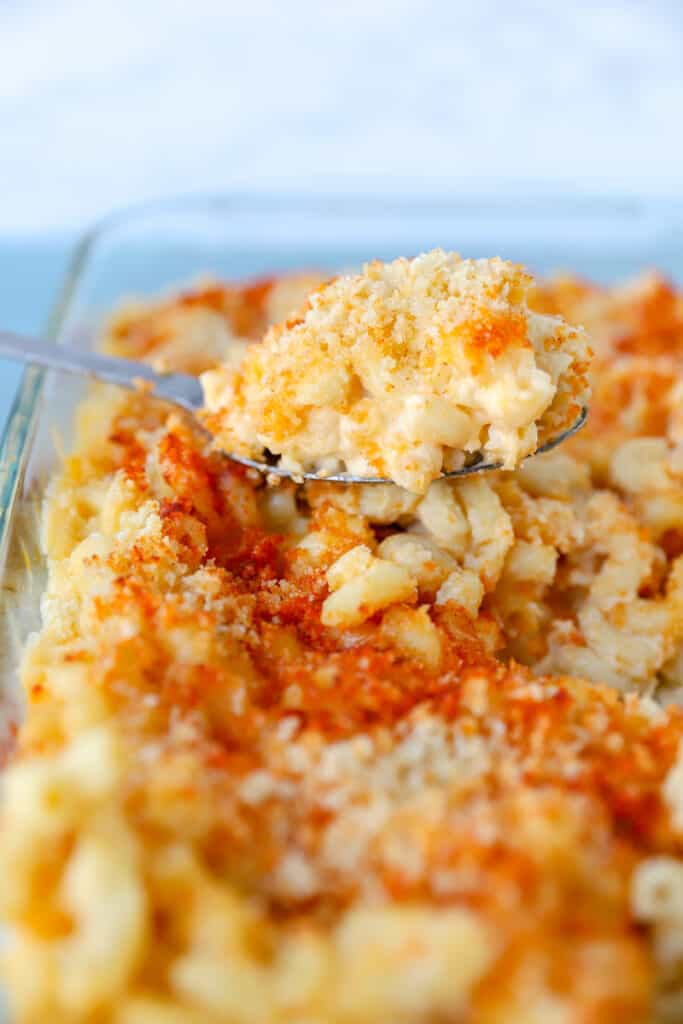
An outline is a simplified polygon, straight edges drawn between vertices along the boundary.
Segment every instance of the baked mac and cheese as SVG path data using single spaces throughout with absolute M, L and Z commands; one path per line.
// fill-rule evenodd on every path
M 274 486 L 215 452 L 191 420 L 146 397 L 99 387 L 79 410 L 76 444 L 44 500 L 43 535 L 49 570 L 42 625 L 24 652 L 22 673 L 27 709 L 5 780 L 1 810 L 0 909 L 11 930 L 1 965 L 16 1024 L 664 1024 L 683 1014 L 683 551 L 683 480 L 677 400 L 683 381 L 683 302 L 671 285 L 652 277 L 610 290 L 563 278 L 538 287 L 531 300 L 535 309 L 585 323 L 598 351 L 591 418 L 584 434 L 513 471 L 432 483 L 424 494 L 392 485 L 349 488 L 326 482 Z M 126 307 L 110 323 L 104 343 L 111 351 L 201 373 L 255 340 L 293 294 L 316 284 L 312 277 L 235 286 L 208 284 L 153 304 Z

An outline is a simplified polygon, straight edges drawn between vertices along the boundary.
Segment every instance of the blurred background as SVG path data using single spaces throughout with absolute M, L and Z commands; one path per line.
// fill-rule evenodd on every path
M 3 326 L 40 331 L 77 233 L 103 214 L 127 203 L 176 193 L 235 190 L 262 193 L 359 193 L 457 197 L 492 197 L 511 204 L 541 197 L 599 197 L 678 203 L 683 165 L 683 4 L 678 0 L 575 1 L 565 4 L 481 0 L 346 0 L 342 3 L 210 0 L 0 0 L 0 316 Z M 0 364 L 0 421 L 16 378 L 13 368 Z

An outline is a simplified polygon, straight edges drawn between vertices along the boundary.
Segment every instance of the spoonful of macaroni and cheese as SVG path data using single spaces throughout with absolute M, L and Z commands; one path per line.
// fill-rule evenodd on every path
M 201 376 L 207 404 L 200 417 L 222 449 L 263 467 L 267 453 L 277 457 L 276 470 L 289 475 L 347 479 L 351 482 L 391 481 L 413 492 L 423 492 L 439 475 L 468 473 L 486 468 L 514 469 L 524 457 L 558 443 L 583 422 L 588 393 L 587 371 L 591 354 L 585 332 L 556 317 L 533 312 L 526 301 L 534 280 L 520 267 L 499 259 L 461 259 L 457 254 L 436 250 L 415 258 L 367 264 L 359 274 L 338 277 L 311 293 L 303 310 L 268 331 L 262 343 L 250 346 L 236 365 L 228 363 Z
M 0 354 L 134 388 L 142 388 L 193 413 L 213 437 L 213 444 L 235 460 L 270 475 L 351 483 L 393 483 L 420 494 L 439 476 L 463 475 L 490 469 L 513 469 L 526 457 L 554 447 L 582 426 L 587 412 L 590 349 L 585 332 L 557 317 L 534 312 L 527 302 L 534 280 L 520 267 L 500 259 L 461 259 L 457 254 L 436 250 L 415 258 L 366 264 L 361 273 L 338 277 L 313 291 L 300 312 L 268 330 L 261 342 L 236 344 L 225 362 L 198 378 L 178 373 L 159 373 L 145 363 L 82 352 L 0 331 Z

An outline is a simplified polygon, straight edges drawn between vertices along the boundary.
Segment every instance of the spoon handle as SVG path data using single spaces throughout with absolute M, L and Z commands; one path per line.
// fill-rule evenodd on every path
M 160 374 L 144 363 L 86 352 L 6 331 L 0 329 L 0 355 L 23 362 L 35 364 L 56 370 L 90 377 L 136 391 L 140 381 L 151 384 L 155 396 L 174 403 L 195 413 L 203 403 L 202 389 L 198 380 L 188 375 L 178 373 Z

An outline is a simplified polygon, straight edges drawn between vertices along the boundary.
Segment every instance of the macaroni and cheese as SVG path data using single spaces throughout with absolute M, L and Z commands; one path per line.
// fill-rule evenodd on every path
M 273 485 L 213 450 L 192 420 L 147 397 L 99 386 L 78 412 L 77 441 L 45 499 L 42 534 L 49 570 L 42 625 L 24 651 L 22 673 L 27 709 L 5 780 L 1 809 L 0 911 L 12 930 L 1 963 L 15 1024 L 634 1024 L 676 1022 L 683 1012 L 683 639 L 683 476 L 677 395 L 683 387 L 683 302 L 671 285 L 651 277 L 625 287 L 601 289 L 565 278 L 539 285 L 529 300 L 541 313 L 584 322 L 598 352 L 591 417 L 585 433 L 512 471 L 435 482 L 422 494 L 390 484 L 349 488 L 328 482 Z M 110 323 L 104 345 L 111 351 L 200 374 L 254 343 L 264 327 L 317 281 L 312 276 L 236 286 L 208 284 L 154 304 L 126 307 Z

